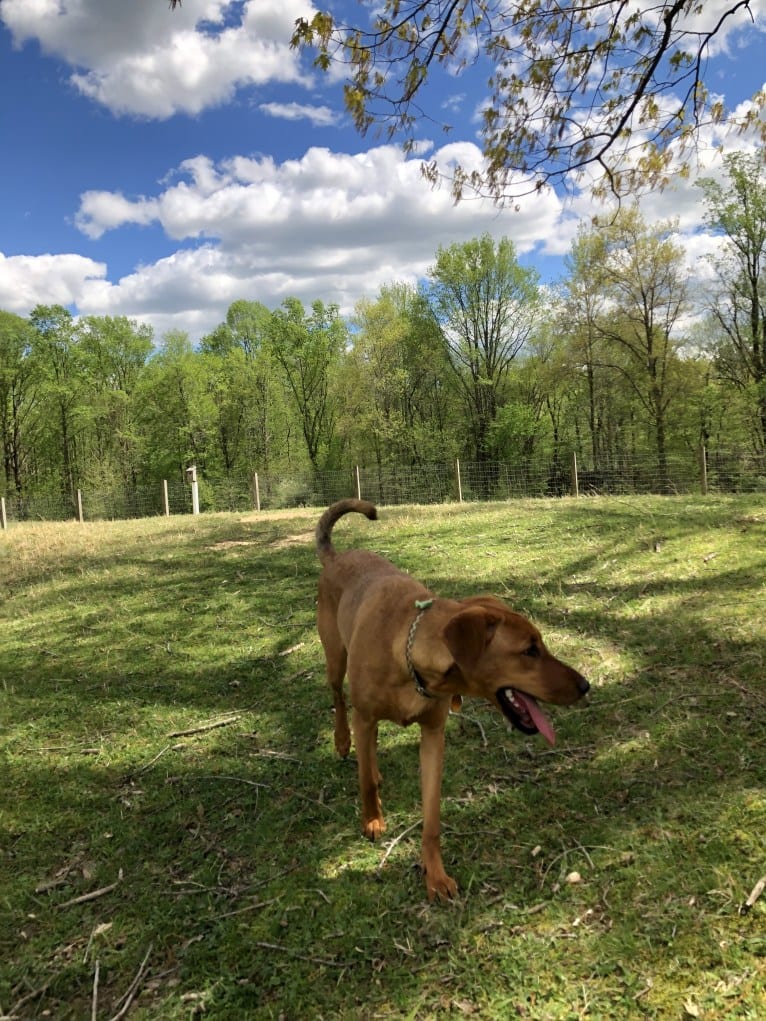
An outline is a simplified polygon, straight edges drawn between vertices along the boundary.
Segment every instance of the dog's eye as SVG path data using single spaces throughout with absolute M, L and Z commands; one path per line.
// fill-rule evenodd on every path
M 535 658 L 540 656 L 540 651 L 536 644 L 532 643 L 524 652 L 523 655 Z

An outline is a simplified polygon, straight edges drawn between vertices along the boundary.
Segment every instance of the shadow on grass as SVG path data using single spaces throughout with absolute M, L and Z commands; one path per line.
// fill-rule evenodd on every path
M 381 758 L 390 837 L 405 834 L 379 870 L 388 843 L 373 848 L 359 837 L 355 765 L 332 757 L 331 715 L 312 618 L 317 567 L 311 548 L 280 545 L 297 527 L 222 521 L 165 549 L 142 546 L 121 564 L 113 551 L 63 564 L 51 591 L 31 576 L 15 592 L 29 620 L 4 647 L 15 729 L 7 748 L 6 790 L 13 793 L 2 826 L 5 947 L 0 1003 L 7 1008 L 35 991 L 21 1016 L 83 1017 L 91 1003 L 94 960 L 101 961 L 101 998 L 114 1009 L 151 945 L 141 1016 L 184 1017 L 197 1008 L 215 1019 L 253 1017 L 437 1016 L 463 1001 L 552 1017 L 562 985 L 593 981 L 600 967 L 623 972 L 616 982 L 634 1009 L 642 972 L 661 969 L 668 955 L 716 970 L 727 963 L 715 919 L 728 918 L 727 939 L 752 940 L 749 918 L 732 922 L 753 862 L 763 858 L 764 689 L 752 664 L 763 663 L 762 641 L 717 632 L 697 579 L 575 580 L 644 540 L 639 516 L 619 512 L 625 538 L 600 541 L 596 552 L 567 551 L 567 560 L 517 582 L 518 601 L 538 622 L 619 646 L 634 664 L 618 681 L 596 690 L 590 708 L 557 713 L 558 750 L 506 733 L 498 716 L 475 705 L 450 722 L 444 788 L 445 863 L 467 895 L 446 908 L 426 908 L 417 862 L 419 801 L 416 733 L 382 727 Z M 763 586 L 749 571 L 723 568 L 714 571 L 717 598 L 746 598 Z M 579 949 L 561 980 L 538 968 L 556 941 Z M 631 616 L 625 606 L 634 598 L 672 600 L 673 614 Z M 240 719 L 215 731 L 172 736 L 228 712 Z M 445 573 L 425 578 L 436 591 L 453 591 L 461 580 Z M 587 510 L 572 506 L 564 520 L 576 530 L 590 526 Z M 700 525 L 671 519 L 662 528 L 676 540 Z M 90 901 L 66 903 L 115 883 L 114 889 Z M 589 605 L 570 604 L 585 591 Z

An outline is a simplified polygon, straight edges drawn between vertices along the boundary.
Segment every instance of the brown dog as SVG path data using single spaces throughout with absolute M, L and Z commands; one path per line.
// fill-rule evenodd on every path
M 362 808 L 363 833 L 373 841 L 385 830 L 379 793 L 381 782 L 376 753 L 378 722 L 384 718 L 406 726 L 417 722 L 421 727 L 420 764 L 423 811 L 422 856 L 428 897 L 450 898 L 457 892 L 456 882 L 445 873 L 440 848 L 440 806 L 445 724 L 452 703 L 465 695 L 487 699 L 518 729 L 529 734 L 538 732 L 553 745 L 554 730 L 536 700 L 571 705 L 589 690 L 585 678 L 549 653 L 536 626 L 491 595 L 458 600 L 436 598 L 420 583 L 375 553 L 358 550 L 336 553 L 331 541 L 331 531 L 338 518 L 352 511 L 376 520 L 376 506 L 366 501 L 349 499 L 333 504 L 321 517 L 316 530 L 317 553 L 323 566 L 318 593 L 318 629 L 326 657 L 327 677 L 335 703 L 335 749 L 344 758 L 350 751 L 350 734 L 342 682 L 348 669 Z

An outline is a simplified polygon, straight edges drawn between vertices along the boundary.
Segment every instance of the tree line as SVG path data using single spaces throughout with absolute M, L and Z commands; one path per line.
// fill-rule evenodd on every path
M 156 341 L 149 327 L 123 317 L 75 316 L 61 305 L 38 305 L 27 318 L 0 311 L 0 495 L 56 493 L 73 498 L 77 488 L 133 487 L 179 476 L 191 462 L 207 475 L 241 479 L 258 472 L 325 471 L 356 464 L 383 469 L 460 459 L 480 463 L 491 482 L 493 466 L 510 463 L 542 465 L 553 479 L 564 473 L 571 451 L 596 470 L 644 457 L 663 478 L 670 456 L 706 448 L 766 452 L 766 183 L 759 157 L 735 153 L 725 158 L 726 179 L 700 181 L 708 226 L 722 237 L 721 253 L 694 276 L 689 275 L 673 222 L 647 224 L 636 206 L 626 206 L 604 221 L 580 226 L 567 258 L 565 278 L 554 288 L 542 286 L 535 270 L 520 265 L 512 240 L 484 236 L 438 249 L 428 276 L 418 288 L 394 282 L 359 302 L 348 322 L 332 304 L 287 299 L 277 310 L 245 298 L 230 305 L 225 320 L 195 346 L 184 332 L 170 331 Z

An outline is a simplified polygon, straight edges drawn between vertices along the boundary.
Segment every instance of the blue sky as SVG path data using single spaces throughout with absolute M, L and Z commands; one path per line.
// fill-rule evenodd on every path
M 488 232 L 513 238 L 523 263 L 536 266 L 547 280 L 556 280 L 578 220 L 600 212 L 586 189 L 565 199 L 553 192 L 523 200 L 518 212 L 474 200 L 454 206 L 447 189 L 433 190 L 421 179 L 418 156 L 406 157 L 395 143 L 358 135 L 343 112 L 339 80 L 313 72 L 309 58 L 288 49 L 295 18 L 312 13 L 309 0 L 187 0 L 173 13 L 165 0 L 2 0 L 0 7 L 0 122 L 5 145 L 0 177 L 0 308 L 25 315 L 37 304 L 62 303 L 79 314 L 124 315 L 152 324 L 158 337 L 168 329 L 186 330 L 195 341 L 222 320 L 230 303 L 244 297 L 276 308 L 287 296 L 338 303 L 345 313 L 393 279 L 416 283 L 433 262 L 438 247 Z M 430 111 L 453 122 L 448 136 L 427 120 L 418 125 L 419 153 L 445 162 L 478 163 L 477 117 L 486 70 L 474 68 L 461 77 L 439 76 L 429 94 Z M 733 110 L 766 80 L 766 0 L 753 0 L 754 24 L 746 11 L 719 40 L 709 62 L 707 80 Z M 648 219 L 677 216 L 691 271 L 716 244 L 701 228 L 699 193 L 691 180 L 641 202 Z M 723 127 L 705 137 L 704 174 L 715 175 L 721 164 L 714 147 L 752 148 L 753 143 Z M 706 5 L 706 18 L 730 5 L 714 1 Z

